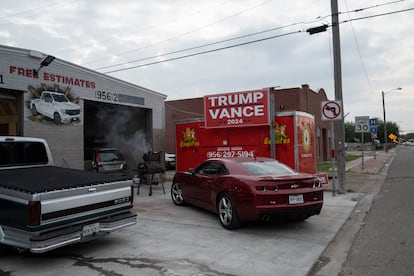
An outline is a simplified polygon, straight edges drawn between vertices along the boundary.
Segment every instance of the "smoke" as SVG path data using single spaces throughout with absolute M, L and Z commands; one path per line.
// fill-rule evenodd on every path
M 145 132 L 147 119 L 145 115 L 145 110 L 139 109 L 134 109 L 126 107 L 106 107 L 101 109 L 96 113 L 97 125 L 100 130 L 105 129 L 104 133 L 100 133 L 103 137 L 108 147 L 114 147 L 119 149 L 127 160 L 128 166 L 130 169 L 132 165 L 136 169 L 137 164 L 143 161 L 142 156 L 152 149 L 147 139 L 147 133 Z

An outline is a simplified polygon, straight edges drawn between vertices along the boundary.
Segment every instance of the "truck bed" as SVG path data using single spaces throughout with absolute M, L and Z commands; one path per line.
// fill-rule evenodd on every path
M 74 183 L 76 183 L 76 187 L 91 186 L 89 185 L 99 184 L 116 181 L 123 181 L 128 179 L 124 176 L 112 174 L 103 174 L 67 168 L 63 168 L 54 166 L 45 166 L 43 167 L 37 167 L 0 170 L 0 187 L 16 190 L 32 194 L 56 190 L 74 188 Z

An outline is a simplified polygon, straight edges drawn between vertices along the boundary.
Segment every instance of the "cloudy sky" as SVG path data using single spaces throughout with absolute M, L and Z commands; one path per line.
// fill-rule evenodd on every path
M 10 46 L 36 50 L 96 70 L 167 95 L 169 100 L 198 97 L 210 94 L 247 90 L 278 86 L 282 88 L 299 87 L 306 83 L 315 91 L 323 87 L 330 100 L 335 100 L 333 64 L 332 27 L 325 32 L 309 35 L 306 29 L 324 24 L 331 26 L 331 0 L 311 0 L 290 1 L 266 0 L 155 0 L 147 1 L 125 0 L 116 1 L 100 0 L 37 0 L 0 0 L 0 44 Z M 385 91 L 386 120 L 398 123 L 403 133 L 414 132 L 414 0 L 391 1 L 387 0 L 338 0 L 341 44 L 343 96 L 346 121 L 354 121 L 355 116 L 383 117 L 381 92 Z M 403 90 L 393 90 L 399 87 Z

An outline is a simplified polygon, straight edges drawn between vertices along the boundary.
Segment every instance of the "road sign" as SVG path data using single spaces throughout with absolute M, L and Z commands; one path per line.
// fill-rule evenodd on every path
M 341 101 L 322 101 L 321 104 L 322 120 L 338 120 L 342 118 L 341 105 Z
M 392 141 L 396 143 L 397 141 L 398 136 L 394 135 L 396 134 L 391 133 L 387 136 L 392 140 L 394 140 Z
M 377 127 L 375 126 L 370 126 L 370 132 L 373 134 L 377 134 Z
M 370 131 L 369 116 L 357 116 L 359 117 L 355 117 L 355 132 L 358 133 L 369 133 Z
M 377 118 L 370 118 L 369 121 L 369 125 L 372 127 L 376 127 L 377 125 Z

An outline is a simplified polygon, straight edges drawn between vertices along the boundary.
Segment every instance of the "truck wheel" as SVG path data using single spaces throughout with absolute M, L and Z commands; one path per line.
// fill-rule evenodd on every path
M 31 108 L 32 115 L 38 115 L 39 113 L 37 110 L 36 106 L 33 104 Z
M 236 228 L 240 226 L 240 221 L 237 214 L 236 207 L 231 197 L 227 193 L 223 193 L 225 194 L 220 195 L 217 205 L 218 214 L 221 225 L 225 228 L 231 230 Z
M 55 124 L 61 124 L 61 118 L 59 114 L 58 113 L 54 113 L 54 120 Z

